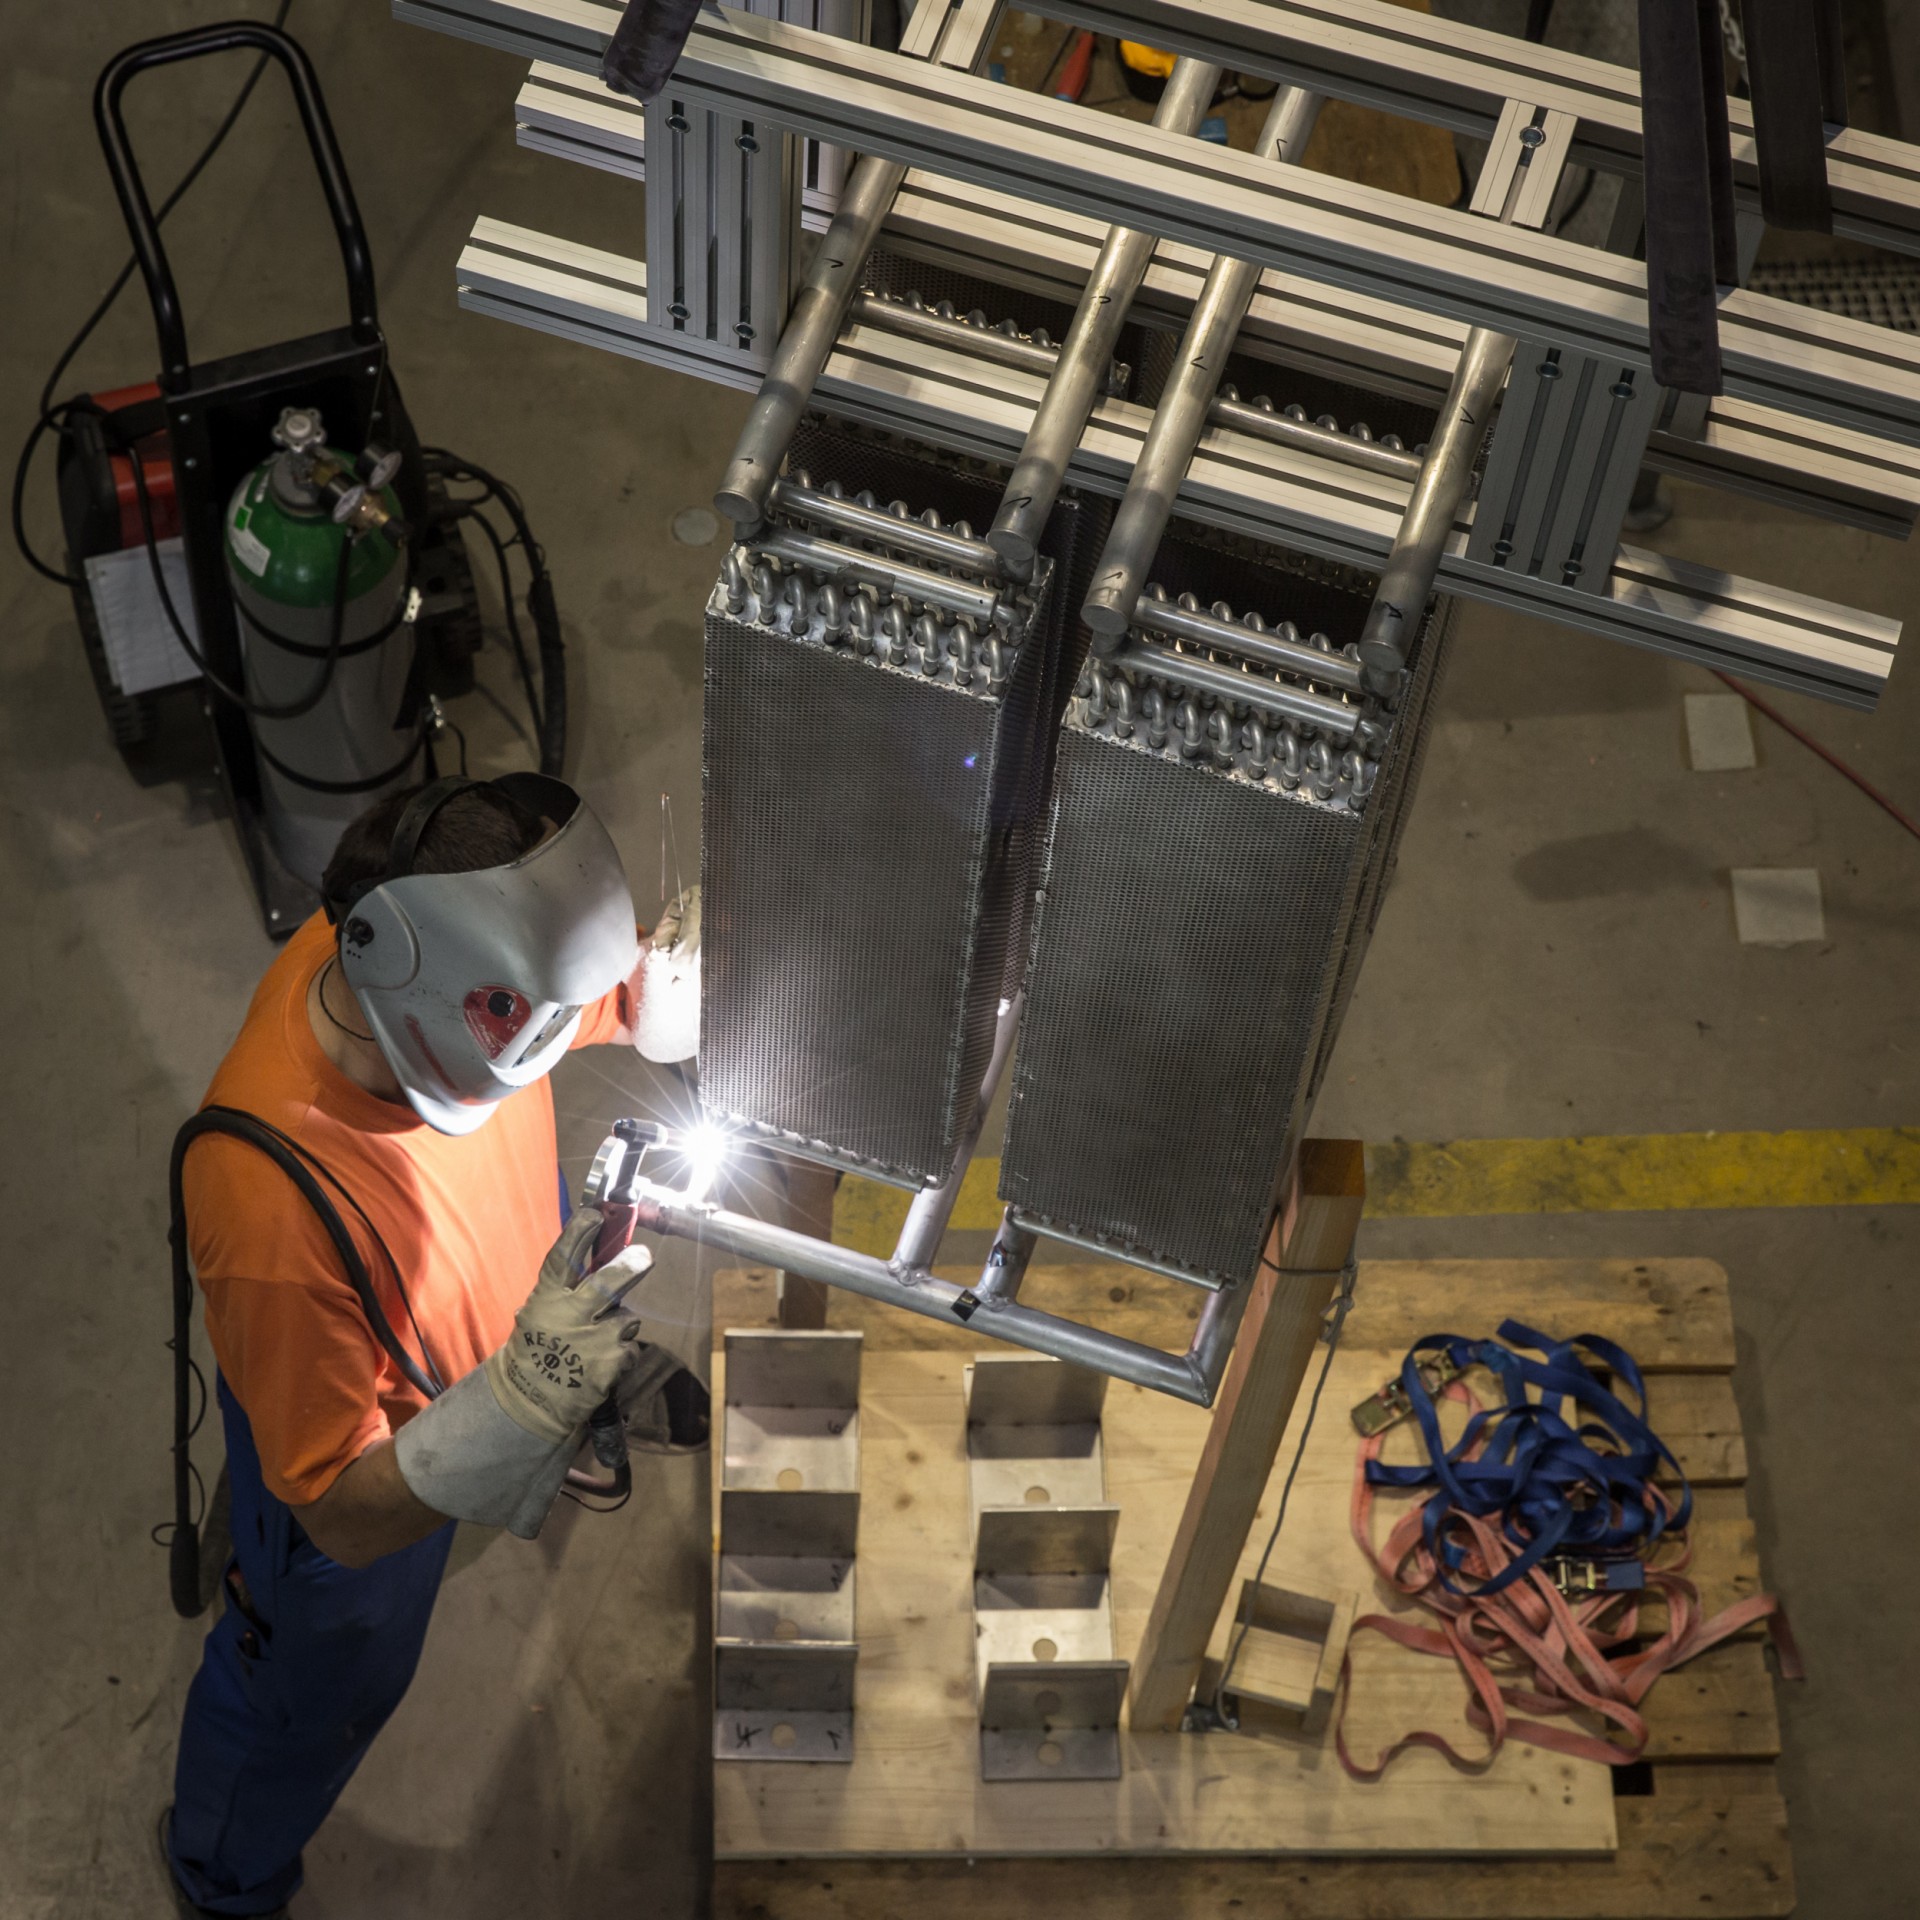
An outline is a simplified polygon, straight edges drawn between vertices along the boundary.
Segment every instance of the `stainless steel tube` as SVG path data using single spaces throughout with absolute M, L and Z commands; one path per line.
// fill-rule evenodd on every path
M 986 1309 L 996 1310 L 1016 1300 L 1037 1243 L 1037 1237 L 1017 1223 L 1009 1207 L 1004 1212 L 975 1290 Z
M 937 346 L 946 347 L 1051 379 L 1062 349 L 1002 333 L 992 327 L 983 327 L 902 301 L 886 299 L 864 289 L 853 300 L 849 314 L 852 320 Z
M 1251 1296 L 1252 1282 L 1214 1293 L 1204 1305 L 1189 1346 L 1187 1359 L 1199 1381 L 1203 1384 L 1209 1401 L 1218 1387 Z
M 1134 622 L 1141 628 L 1212 647 L 1229 649 L 1280 670 L 1309 678 L 1348 694 L 1364 690 L 1361 665 L 1343 653 L 1327 653 L 1200 612 L 1145 595 L 1136 604 Z
M 903 519 L 882 509 L 863 506 L 858 501 L 828 494 L 785 477 L 777 481 L 769 496 L 770 513 L 813 521 L 857 536 L 874 538 L 904 547 L 937 564 L 958 567 L 993 579 L 1002 569 L 998 554 L 983 542 L 945 529 L 931 528 L 915 518 Z
M 987 539 L 1017 579 L 1030 578 L 1040 537 L 1058 495 L 1066 469 L 1104 385 L 1119 332 L 1158 243 L 1155 235 L 1117 226 L 1110 229 L 1078 304 L 1055 371 L 1035 414 Z M 1191 135 L 1203 120 L 1221 76 L 1221 68 L 1193 59 L 1178 59 L 1152 119 L 1155 127 Z
M 817 245 L 808 271 L 714 499 L 715 508 L 741 528 L 756 527 L 765 515 L 769 493 L 820 374 L 834 348 L 869 255 L 907 169 L 899 163 L 863 156 L 852 169 L 833 220 Z
M 1234 399 L 1216 397 L 1210 411 L 1210 423 L 1385 476 L 1410 482 L 1416 481 L 1423 465 L 1420 457 L 1412 452 L 1390 448 L 1378 442 L 1357 439 L 1353 435 Z
M 1121 646 L 1105 662 L 1109 667 L 1166 678 L 1224 700 L 1278 714 L 1343 740 L 1351 738 L 1363 716 L 1360 711 L 1330 697 L 1279 684 L 1197 656 L 1179 654 L 1149 641 L 1123 639 Z
M 889 1266 L 897 1276 L 923 1276 L 932 1264 L 949 1221 L 988 1112 L 1012 1049 L 1018 1026 L 1022 995 L 1000 1003 L 992 1051 L 969 1123 L 958 1140 L 949 1173 L 938 1185 L 922 1189 L 912 1200 Z
M 642 1199 L 637 1224 L 645 1231 L 670 1233 L 735 1256 L 876 1299 L 948 1325 L 963 1325 L 983 1308 L 975 1293 L 930 1275 L 911 1285 L 897 1277 L 884 1261 L 770 1223 L 662 1195 L 656 1190 Z M 1172 1354 L 1012 1302 L 996 1308 L 980 1327 L 994 1338 L 1081 1365 L 1197 1405 L 1210 1405 L 1211 1390 L 1185 1355 Z
M 1208 424 L 1209 413 L 1260 276 L 1259 266 L 1222 255 L 1214 260 L 1182 342 L 1177 369 L 1158 407 L 1094 574 L 1094 582 L 1081 612 L 1097 651 L 1110 654 L 1123 638 L 1196 446 Z M 1282 87 L 1276 95 L 1255 150 L 1283 161 L 1297 160 L 1310 135 L 1321 105 L 1320 97 L 1297 87 Z
M 749 550 L 791 561 L 834 579 L 851 579 L 872 584 L 882 595 L 900 593 L 974 620 L 984 627 L 1009 617 L 1011 610 L 998 592 L 881 555 L 876 555 L 804 532 L 778 527 L 747 540 Z
M 1384 694 L 1393 691 L 1432 588 L 1443 549 L 1471 480 L 1474 464 L 1515 348 L 1512 337 L 1477 327 L 1468 336 L 1411 498 L 1367 615 L 1358 649 L 1371 687 Z

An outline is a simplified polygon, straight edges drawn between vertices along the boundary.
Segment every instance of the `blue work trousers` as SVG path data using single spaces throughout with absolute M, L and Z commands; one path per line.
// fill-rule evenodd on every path
M 302 1884 L 302 1847 L 318 1829 L 413 1678 L 453 1536 L 453 1524 L 360 1570 L 342 1567 L 313 1546 L 287 1506 L 265 1488 L 248 1419 L 222 1380 L 216 1387 L 226 1433 L 234 1550 L 225 1585 L 225 1610 L 204 1644 L 202 1663 L 189 1692 L 179 1744 L 169 1854 L 176 1877 L 189 1898 L 214 1915 L 272 1914 Z

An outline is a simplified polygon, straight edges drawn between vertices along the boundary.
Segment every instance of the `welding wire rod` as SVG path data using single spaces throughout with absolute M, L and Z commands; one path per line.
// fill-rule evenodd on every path
M 1081 614 L 1098 652 L 1109 653 L 1121 643 L 1194 452 L 1207 425 L 1209 413 L 1260 277 L 1260 266 L 1221 255 L 1214 259 L 1183 339 L 1176 371 L 1156 410 L 1125 495 L 1113 521 Z M 1297 161 L 1313 129 L 1321 104 L 1319 96 L 1293 86 L 1277 92 L 1256 147 L 1257 153 L 1284 161 Z
M 1219 699 L 1276 713 L 1343 739 L 1351 738 L 1362 715 L 1339 701 L 1302 689 L 1291 688 L 1197 656 L 1176 653 L 1153 642 L 1128 639 L 1103 663 L 1111 667 L 1168 680 Z
M 948 1225 L 963 1180 L 1012 1049 L 1018 1026 L 1022 996 L 1017 994 L 998 1008 L 994 1042 L 970 1119 L 956 1146 L 947 1177 L 936 1185 L 921 1189 L 912 1200 L 889 1265 L 894 1272 L 905 1275 L 922 1273 L 931 1266 Z
M 743 528 L 756 527 L 765 516 L 770 490 L 820 374 L 837 341 L 869 255 L 907 170 L 902 164 L 863 155 L 851 171 L 835 216 L 816 247 L 809 271 L 744 424 L 714 500 L 715 509 Z
M 969 353 L 992 362 L 1051 378 L 1061 350 L 948 316 L 925 306 L 916 307 L 903 300 L 890 300 L 864 288 L 851 303 L 851 320 L 927 343 Z
M 931 561 L 995 577 L 1002 571 L 999 556 L 984 542 L 871 507 L 803 485 L 789 477 L 780 479 L 769 495 L 769 510 L 772 514 L 811 520 L 856 535 L 886 541 L 910 550 Z
M 648 1232 L 673 1234 L 754 1265 L 770 1267 L 888 1303 L 952 1326 L 964 1323 L 979 1296 L 931 1274 L 911 1281 L 898 1277 L 883 1260 L 784 1227 L 658 1194 L 640 1201 L 639 1224 Z M 1209 1405 L 1215 1383 L 1204 1381 L 1187 1354 L 1174 1354 L 1011 1301 L 992 1310 L 992 1337 L 1029 1350 L 1044 1353 L 1197 1405 Z
M 1011 612 L 995 590 L 977 586 L 883 555 L 876 555 L 797 530 L 778 527 L 754 536 L 747 544 L 751 552 L 768 554 L 836 579 L 869 583 L 882 597 L 898 593 L 972 619 L 984 627 Z
M 1155 235 L 1117 226 L 1110 228 L 1079 303 L 1047 389 L 1035 413 L 987 539 L 1017 579 L 1030 578 L 1042 534 L 1071 460 L 1105 383 L 1119 332 L 1158 244 Z M 1152 119 L 1156 127 L 1186 135 L 1194 133 L 1211 103 L 1222 69 L 1190 57 L 1177 60 Z
M 1216 397 L 1209 412 L 1209 423 L 1410 483 L 1416 481 L 1423 465 L 1418 454 L 1359 439 L 1353 435 L 1238 400 Z
M 1476 327 L 1465 343 L 1418 479 L 1364 623 L 1358 649 L 1371 686 L 1382 692 L 1392 692 L 1431 592 L 1443 549 L 1470 483 L 1474 464 L 1516 345 L 1512 337 Z
M 1361 665 L 1343 653 L 1327 653 L 1200 612 L 1188 610 L 1173 602 L 1156 600 L 1149 595 L 1139 599 L 1134 612 L 1136 626 L 1202 645 L 1234 651 L 1281 671 L 1316 680 L 1339 691 L 1358 694 L 1363 690 Z

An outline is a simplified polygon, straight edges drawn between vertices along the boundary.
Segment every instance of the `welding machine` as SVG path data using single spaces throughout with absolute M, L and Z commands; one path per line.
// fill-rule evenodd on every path
M 36 568 L 71 587 L 84 649 L 112 736 L 141 784 L 206 772 L 209 741 L 268 933 L 286 936 L 314 909 L 319 876 L 344 825 L 382 793 L 436 773 L 435 742 L 452 728 L 440 702 L 471 690 L 482 621 L 459 523 L 498 503 L 514 524 L 504 540 L 486 520 L 544 771 L 557 772 L 565 746 L 564 675 L 557 613 L 541 552 L 514 491 L 470 463 L 420 444 L 387 361 L 367 241 L 311 60 L 279 27 L 237 22 L 175 34 L 129 47 L 106 65 L 94 95 L 97 129 L 154 314 L 162 364 L 156 381 L 83 395 L 44 411 L 23 455 L 15 502 L 38 434 L 58 432 L 57 487 L 68 561 L 64 574 L 27 552 Z M 286 73 L 336 234 L 350 302 L 347 325 L 212 360 L 192 361 L 177 290 L 155 213 L 126 132 L 122 95 L 135 76 L 180 61 L 251 49 Z M 540 694 L 520 635 L 506 553 L 518 544 L 533 571 L 526 601 L 540 652 Z M 479 484 L 479 496 L 453 494 L 450 483 Z

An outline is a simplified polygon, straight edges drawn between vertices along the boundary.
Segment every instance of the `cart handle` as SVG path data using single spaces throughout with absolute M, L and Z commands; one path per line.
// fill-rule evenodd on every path
M 94 114 L 105 157 L 147 287 L 160 343 L 163 386 L 173 391 L 187 378 L 190 368 L 184 323 L 173 276 L 122 114 L 121 95 L 134 75 L 178 61 L 250 47 L 276 60 L 287 73 L 338 238 L 349 292 L 352 330 L 368 346 L 380 343 L 372 262 L 364 230 L 314 67 L 302 47 L 283 31 L 257 22 L 237 21 L 189 30 L 141 42 L 120 52 L 105 66 L 95 89 Z

